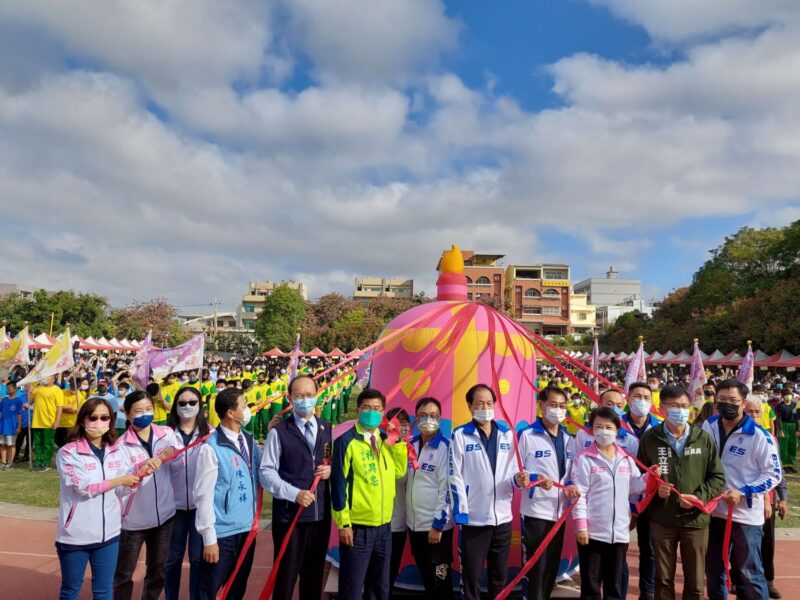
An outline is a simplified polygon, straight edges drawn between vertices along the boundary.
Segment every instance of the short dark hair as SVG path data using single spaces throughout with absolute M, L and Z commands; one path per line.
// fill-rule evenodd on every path
M 385 407 L 386 401 L 384 394 L 380 391 L 374 388 L 365 388 L 359 395 L 357 399 L 357 409 L 365 400 L 376 399 L 380 399 L 383 406 Z
M 613 422 L 618 431 L 621 427 L 621 422 L 619 417 L 615 411 L 608 407 L 599 407 L 591 411 L 589 418 L 589 428 L 592 428 L 596 418 L 601 418 L 609 420 Z
M 432 397 L 424 397 L 417 401 L 415 408 L 415 413 L 419 411 L 421 407 L 422 407 L 428 404 L 434 404 L 438 409 L 441 415 L 442 409 L 441 402 L 437 399 Z
M 635 382 L 630 385 L 628 389 L 628 393 L 631 393 L 633 390 L 638 388 L 645 389 L 649 392 L 651 392 L 650 387 L 644 382 Z M 662 398 L 663 396 L 663 391 L 662 393 Z
M 692 402 L 688 392 L 684 386 L 679 384 L 670 384 L 661 389 L 660 396 L 660 400 L 662 404 L 672 399 L 676 399 L 685 396 Z
M 405 409 L 398 407 L 394 407 L 387 412 L 386 417 L 388 421 L 396 417 L 399 419 L 403 419 L 407 421 L 410 421 L 409 415 Z
M 153 405 L 153 399 L 150 394 L 146 391 L 141 390 L 137 390 L 129 394 L 125 397 L 124 404 L 124 410 L 127 414 L 131 410 L 132 406 L 136 403 L 143 400 L 147 400 Z
M 496 395 L 493 389 L 489 386 L 485 384 L 480 383 L 473 386 L 467 391 L 466 396 L 466 401 L 468 405 L 472 405 L 476 393 L 481 390 L 485 390 L 489 391 L 492 397 L 493 402 L 496 403 L 497 401 Z
M 305 374 L 301 374 L 296 376 L 288 383 L 286 395 L 288 396 L 292 394 L 293 386 L 295 382 L 301 379 L 307 379 L 313 382 L 316 390 L 318 390 L 317 382 L 314 378 L 310 376 Z
M 556 386 L 552 386 L 548 385 L 539 393 L 539 399 L 542 403 L 548 401 L 553 394 L 558 394 L 562 396 L 566 402 L 569 400 L 568 396 L 565 390 L 561 388 Z
M 244 391 L 248 391 L 253 387 L 254 383 L 251 379 L 246 379 L 242 381 L 242 390 Z
M 228 411 L 235 409 L 238 400 L 243 394 L 241 390 L 236 388 L 231 387 L 221 391 L 217 395 L 215 401 L 215 411 L 220 419 L 225 419 Z
M 736 389 L 744 400 L 749 394 L 749 390 L 747 385 L 741 382 L 736 379 L 726 379 L 718 384 L 716 388 L 716 392 L 718 395 L 720 391 L 730 389 Z
M 156 383 L 151 383 L 146 386 L 146 390 L 149 395 L 154 398 L 156 397 L 161 390 L 160 385 Z

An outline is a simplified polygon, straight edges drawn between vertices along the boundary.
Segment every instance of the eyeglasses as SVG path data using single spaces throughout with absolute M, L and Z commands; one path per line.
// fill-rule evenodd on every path
M 87 417 L 88 422 L 98 422 L 96 421 L 106 422 L 110 421 L 110 417 L 109 415 L 105 415 L 99 416 L 92 415 Z
M 178 406 L 182 407 L 189 406 L 195 406 L 199 403 L 198 402 L 197 400 L 193 400 L 185 401 L 181 400 L 177 401 Z

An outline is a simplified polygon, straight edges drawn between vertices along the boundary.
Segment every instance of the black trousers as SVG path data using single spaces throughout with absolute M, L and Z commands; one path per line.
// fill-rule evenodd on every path
M 400 566 L 405 548 L 408 534 L 405 530 L 401 532 L 397 532 L 393 531 L 391 535 L 391 546 L 390 569 L 390 585 L 389 589 L 391 594 L 394 588 L 395 582 L 399 574 Z
M 231 574 L 242 550 L 248 533 L 241 533 L 217 539 L 219 550 L 219 559 L 217 563 L 212 564 L 202 560 L 201 565 L 200 586 L 200 600 L 215 600 L 218 592 L 223 586 Z M 228 595 L 228 600 L 242 600 L 246 592 L 247 582 L 252 566 L 255 547 L 255 540 L 249 550 L 235 578 Z
M 330 516 L 315 522 L 298 522 L 287 545 L 286 552 L 279 566 L 272 598 L 276 600 L 291 600 L 299 576 L 299 600 L 317 600 L 322 597 L 325 561 L 331 526 Z M 272 523 L 272 534 L 275 556 L 277 554 L 285 538 L 290 523 Z
M 556 579 L 561 558 L 565 527 L 563 523 L 550 543 L 528 573 L 528 600 L 546 600 L 550 598 Z M 523 565 L 534 554 L 547 534 L 554 526 L 556 522 L 525 516 L 523 523 L 524 548 Z
M 590 539 L 588 545 L 578 545 L 580 565 L 581 587 L 581 600 L 623 600 L 621 576 L 628 544 L 624 543 L 610 544 Z
M 409 532 L 411 551 L 420 574 L 426 593 L 425 597 L 431 600 L 446 600 L 452 597 L 453 590 L 451 565 L 453 558 L 452 550 L 453 530 L 449 529 L 442 532 L 441 542 L 432 545 L 428 541 L 428 531 Z
M 775 578 L 774 560 L 775 550 L 775 538 L 776 516 L 774 509 L 771 518 L 765 521 L 763 529 L 764 533 L 762 544 L 762 559 L 765 577 L 768 582 L 773 582 Z
M 459 549 L 462 569 L 461 588 L 464 600 L 480 600 L 480 577 L 484 562 L 487 562 L 488 572 L 488 598 L 495 598 L 506 584 L 508 569 L 508 560 L 511 542 L 512 522 L 494 526 L 461 526 Z
M 120 534 L 119 553 L 114 580 L 113 593 L 115 600 L 131 600 L 133 589 L 132 577 L 143 543 L 146 548 L 146 571 L 142 596 L 142 600 L 157 600 L 162 593 L 164 582 L 165 565 L 169 552 L 173 523 L 173 518 L 158 527 L 144 530 L 131 531 L 123 529 Z

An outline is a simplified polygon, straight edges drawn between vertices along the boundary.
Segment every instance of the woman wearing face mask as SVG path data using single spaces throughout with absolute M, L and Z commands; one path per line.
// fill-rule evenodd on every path
M 563 389 L 551 385 L 538 394 L 543 416 L 519 433 L 519 451 L 524 463 L 524 470 L 531 481 L 542 481 L 539 485 L 528 490 L 523 490 L 520 511 L 523 516 L 524 540 L 527 556 L 533 554 L 569 505 L 568 500 L 577 497 L 577 490 L 573 487 L 563 491 L 553 486 L 554 481 L 565 484 L 568 479 L 575 452 L 575 440 L 562 425 L 567 413 L 567 395 Z M 528 573 L 528 598 L 532 600 L 543 600 L 550 597 L 557 578 L 563 543 L 564 529 L 562 525 L 540 559 Z
M 179 599 L 182 564 L 187 545 L 190 565 L 189 582 L 189 598 L 193 600 L 197 598 L 199 593 L 199 567 L 201 562 L 203 546 L 202 539 L 195 527 L 195 506 L 193 490 L 197 466 L 197 459 L 200 448 L 197 446 L 183 453 L 175 462 L 175 467 L 171 469 L 171 477 L 176 503 L 176 514 L 174 519 L 168 559 L 166 563 L 164 588 L 166 600 L 175 600 Z M 168 417 L 168 424 L 180 438 L 184 447 L 210 432 L 203 413 L 201 393 L 194 388 L 185 388 L 180 391 Z
M 146 391 L 136 391 L 125 397 L 124 408 L 130 426 L 122 438 L 120 444 L 134 466 L 134 472 L 138 473 L 140 469 L 146 469 L 148 474 L 123 506 L 122 532 L 120 539 L 120 552 L 114 582 L 114 600 L 130 600 L 133 589 L 132 576 L 143 544 L 147 546 L 146 559 L 147 568 L 142 599 L 155 600 L 160 596 L 164 581 L 164 567 L 168 553 L 176 507 L 169 467 L 161 468 L 161 459 L 183 446 L 172 428 L 153 425 L 154 405 L 152 397 Z M 173 461 L 171 467 L 175 468 L 181 461 Z
M 91 398 L 79 408 L 75 426 L 68 432 L 68 443 L 58 451 L 56 463 L 60 478 L 60 512 L 57 527 L 56 546 L 61 568 L 62 579 L 59 599 L 77 599 L 84 579 L 87 562 L 91 564 L 93 599 L 112 599 L 112 586 L 118 554 L 121 524 L 120 497 L 126 495 L 139 480 L 132 472 L 132 466 L 126 454 L 115 442 L 115 432 L 111 426 L 111 404 L 100 398 Z
M 610 407 L 601 407 L 591 412 L 589 422 L 594 438 L 592 445 L 576 457 L 573 466 L 572 478 L 581 495 L 573 514 L 581 567 L 581 598 L 585 600 L 622 600 L 622 573 L 629 540 L 630 516 L 629 501 L 637 501 L 646 488 L 646 476 L 642 477 L 633 459 L 615 443 L 621 424 L 618 414 Z
M 392 516 L 391 528 L 392 532 L 392 543 L 390 567 L 390 596 L 399 573 L 402 556 L 404 552 L 408 534 L 406 528 L 406 489 L 407 475 L 396 481 L 396 488 Z M 410 430 L 410 420 L 407 412 L 400 408 L 393 408 L 386 413 L 387 422 L 396 418 L 400 425 L 399 436 L 403 441 Z
M 410 443 L 416 451 L 418 459 L 418 469 L 409 464 L 407 475 L 405 523 L 408 529 L 412 554 L 419 570 L 427 598 L 449 598 L 452 594 L 452 576 L 451 572 L 452 554 L 453 526 L 449 492 L 448 469 L 449 442 L 440 430 L 441 416 L 441 404 L 437 399 L 428 397 L 418 400 L 415 410 L 415 425 L 420 434 L 411 438 Z

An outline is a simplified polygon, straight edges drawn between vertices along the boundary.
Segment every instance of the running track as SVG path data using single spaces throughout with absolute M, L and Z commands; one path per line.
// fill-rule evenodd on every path
M 59 566 L 54 547 L 55 523 L 52 519 L 37 519 L 2 516 L 0 522 L 0 578 L 3 588 L 2 599 L 9 600 L 51 599 L 57 597 L 60 579 Z M 796 571 L 797 558 L 800 554 L 800 530 L 785 530 L 778 530 L 779 539 L 776 555 L 778 577 L 776 583 L 786 600 L 800 599 L 800 572 Z M 268 531 L 263 531 L 258 534 L 255 559 L 247 599 L 256 599 L 271 567 L 273 557 L 271 537 Z M 637 561 L 635 547 L 633 543 L 629 557 L 631 576 L 629 599 L 635 600 L 638 596 Z M 135 586 L 133 598 L 140 597 L 144 566 L 141 561 L 134 575 Z M 81 599 L 91 598 L 87 579 L 82 590 Z M 564 588 L 556 594 L 560 597 L 578 597 Z M 188 578 L 188 566 L 184 563 L 185 575 L 183 579 L 184 591 Z M 677 590 L 683 584 L 679 574 L 677 581 Z

